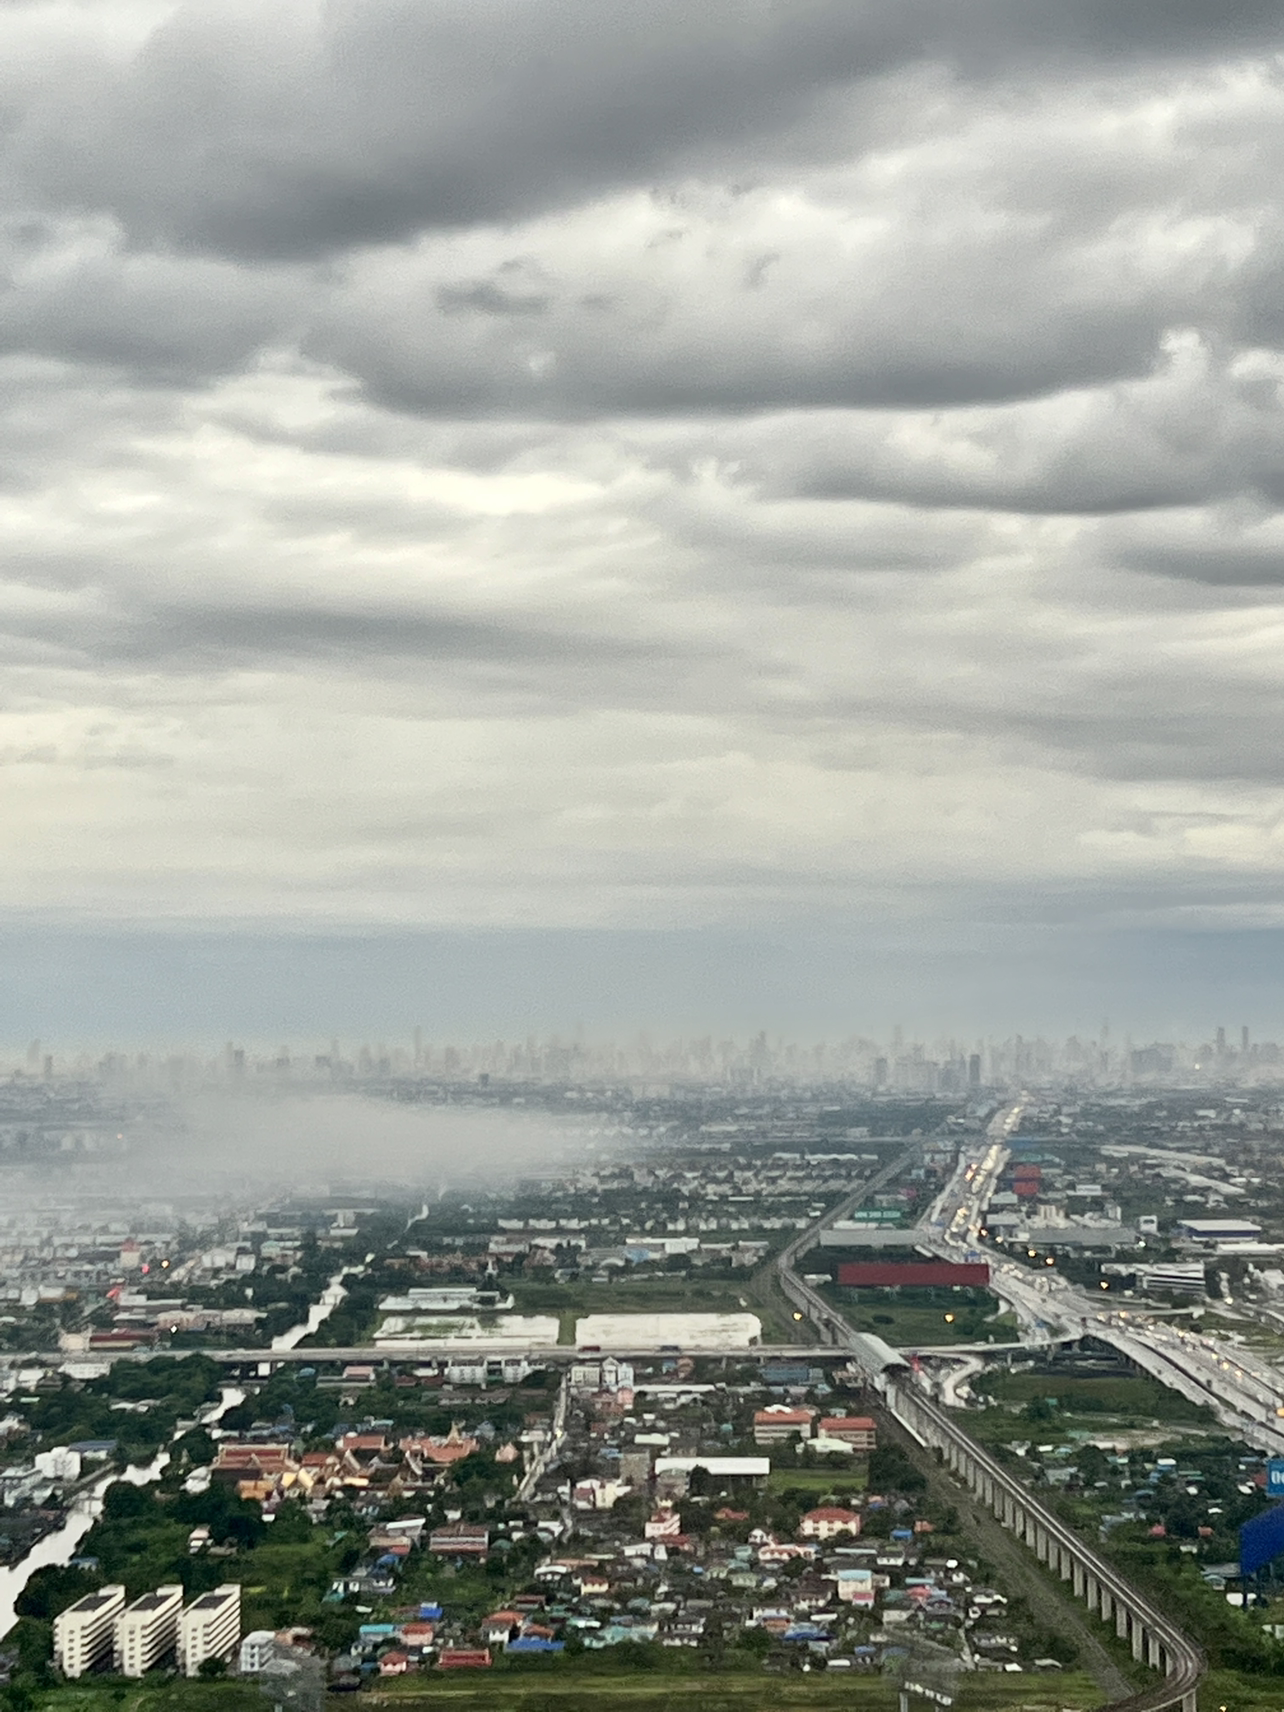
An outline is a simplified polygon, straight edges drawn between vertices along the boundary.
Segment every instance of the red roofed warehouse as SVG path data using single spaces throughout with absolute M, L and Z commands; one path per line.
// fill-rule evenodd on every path
M 988 1264 L 944 1261 L 894 1262 L 861 1262 L 839 1263 L 837 1281 L 840 1285 L 859 1287 L 985 1286 L 989 1284 L 990 1272 Z

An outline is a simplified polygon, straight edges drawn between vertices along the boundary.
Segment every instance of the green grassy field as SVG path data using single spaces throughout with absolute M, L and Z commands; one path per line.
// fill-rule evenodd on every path
M 207 1682 L 177 1678 L 169 1681 L 123 1683 L 118 1679 L 34 1691 L 36 1712 L 264 1712 L 268 1704 L 254 1681 Z
M 903 1306 L 893 1302 L 880 1302 L 876 1307 L 841 1301 L 837 1304 L 849 1323 L 858 1331 L 874 1333 L 895 1348 L 904 1349 L 927 1348 L 958 1343 L 987 1342 L 1004 1343 L 1016 1340 L 1017 1324 L 1014 1316 L 1006 1313 L 980 1322 L 958 1312 L 951 1323 L 944 1316 L 953 1311 L 948 1306 L 934 1307 Z M 993 1312 L 1000 1306 L 995 1298 Z
M 896 1712 L 896 1685 L 887 1679 L 852 1672 L 767 1674 L 725 1677 L 699 1673 L 665 1678 L 641 1671 L 634 1674 L 526 1679 L 480 1672 L 466 1682 L 432 1675 L 378 1687 L 361 1703 L 397 1706 L 418 1700 L 460 1708 L 460 1712 L 601 1712 L 602 1708 L 627 1707 L 634 1712 L 808 1712 Z M 1077 1673 L 1007 1676 L 988 1674 L 961 1677 L 956 1705 L 964 1712 L 1058 1712 L 1099 1706 L 1100 1692 L 1090 1679 Z
M 1213 1672 L 1201 1688 L 1198 1701 L 1200 1712 L 1260 1712 L 1280 1712 L 1284 1705 L 1284 1679 L 1249 1676 L 1238 1672 Z
M 1025 1404 L 1037 1398 L 1056 1399 L 1059 1407 L 1068 1414 L 1132 1417 L 1142 1421 L 1159 1420 L 1166 1426 L 1175 1423 L 1212 1423 L 1212 1413 L 1148 1377 L 1084 1377 L 1046 1372 L 1026 1372 L 987 1375 L 982 1386 L 973 1387 L 996 1402 Z
M 829 1493 L 854 1494 L 863 1492 L 867 1485 L 867 1469 L 862 1459 L 853 1459 L 854 1466 L 850 1469 L 795 1469 L 774 1466 L 767 1480 L 768 1490 L 778 1494 L 794 1491 L 803 1492 L 809 1496 Z
M 557 1668 L 530 1673 L 495 1670 L 419 1676 L 376 1682 L 354 1702 L 358 1707 L 436 1705 L 464 1712 L 602 1712 L 602 1708 L 627 1707 L 633 1712 L 848 1712 L 896 1712 L 896 1688 L 888 1679 L 854 1672 L 714 1675 L 698 1670 L 615 1673 L 600 1669 L 579 1671 Z M 113 1681 L 37 1691 L 34 1712 L 262 1712 L 267 1703 L 254 1682 L 206 1682 L 178 1680 L 129 1684 Z M 1100 1704 L 1100 1692 L 1087 1676 L 1070 1672 L 1046 1675 L 963 1675 L 956 1705 L 964 1712 L 1084 1712 Z M 1228 1702 L 1233 1712 L 1274 1712 L 1284 1701 L 1278 1689 L 1275 1697 Z

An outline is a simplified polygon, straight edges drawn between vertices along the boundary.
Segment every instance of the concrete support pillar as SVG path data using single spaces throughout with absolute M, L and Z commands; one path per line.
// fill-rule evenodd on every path
M 1086 1595 L 1087 1581 L 1086 1572 L 1077 1560 L 1072 1564 L 1072 1584 L 1074 1595 L 1081 1598 Z
M 1129 1633 L 1129 1617 L 1126 1607 L 1121 1604 L 1116 1603 L 1114 1607 L 1115 1626 L 1117 1638 L 1127 1641 Z
M 1130 1615 L 1131 1633 L 1131 1644 L 1133 1658 L 1138 1662 L 1144 1662 L 1144 1632 L 1139 1622 Z
M 1147 1661 L 1151 1667 L 1157 1670 L 1162 1669 L 1162 1649 L 1158 1638 L 1151 1634 L 1146 1634 Z

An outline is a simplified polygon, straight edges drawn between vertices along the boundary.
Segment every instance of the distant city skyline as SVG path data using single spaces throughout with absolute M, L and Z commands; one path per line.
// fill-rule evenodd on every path
M 17 1081 L 46 1082 L 79 1076 L 175 1090 L 212 1082 L 247 1089 L 405 1079 L 494 1089 L 504 1084 L 698 1083 L 733 1088 L 860 1086 L 875 1094 L 968 1096 L 998 1087 L 1055 1084 L 1105 1088 L 1229 1083 L 1248 1087 L 1284 1083 L 1284 1048 L 1278 1040 L 1257 1038 L 1247 1023 L 1232 1031 L 1219 1023 L 1200 1039 L 1157 1041 L 1115 1031 L 1106 1019 L 1095 1035 L 919 1038 L 898 1023 L 871 1037 L 857 1032 L 817 1041 L 764 1031 L 742 1038 L 713 1031 L 693 1036 L 665 1036 L 644 1031 L 621 1039 L 579 1028 L 570 1035 L 529 1033 L 518 1039 L 430 1038 L 420 1025 L 386 1037 L 262 1042 L 232 1039 L 213 1052 L 192 1048 L 151 1052 L 108 1048 L 102 1055 L 35 1037 L 22 1052 L 0 1053 L 0 1071 Z

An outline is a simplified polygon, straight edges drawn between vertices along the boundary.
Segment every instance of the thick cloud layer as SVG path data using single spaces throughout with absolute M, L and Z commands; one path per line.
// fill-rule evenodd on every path
M 0 12 L 0 577 L 0 758 L 7 804 L 0 873 L 19 919 L 641 928 L 864 919 L 924 923 L 1276 920 L 1284 860 L 1284 220 L 1284 92 L 1278 7 L 981 0 L 719 0 L 638 8 L 604 0 L 288 0 L 269 8 L 207 0 L 32 0 Z

